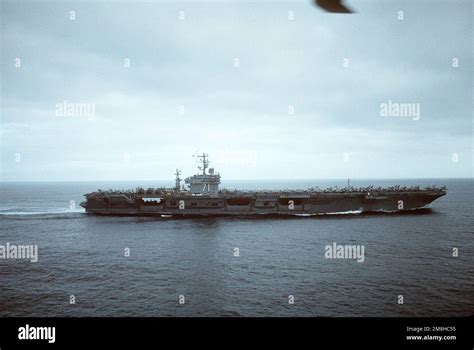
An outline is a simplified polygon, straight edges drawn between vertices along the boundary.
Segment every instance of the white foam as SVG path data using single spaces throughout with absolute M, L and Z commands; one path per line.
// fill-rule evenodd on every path
M 360 214 L 364 211 L 360 210 L 356 210 L 352 211 L 336 212 L 315 213 L 302 213 L 300 214 L 296 213 L 292 215 L 298 216 L 302 216 L 304 217 L 309 216 L 328 215 L 349 215 Z
M 372 212 L 388 213 L 395 213 L 401 211 L 399 210 L 391 210 L 377 209 L 379 210 L 375 210 Z

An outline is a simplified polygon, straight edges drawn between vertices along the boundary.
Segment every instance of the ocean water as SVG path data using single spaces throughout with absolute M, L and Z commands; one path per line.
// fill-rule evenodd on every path
M 146 187 L 168 185 L 173 183 L 90 183 L 2 183 L 0 195 L 0 244 L 38 245 L 38 262 L 21 259 L 0 259 L 0 316 L 465 316 L 474 314 L 474 257 L 473 179 L 438 179 L 434 180 L 391 180 L 352 181 L 353 186 L 377 185 L 447 185 L 448 195 L 435 201 L 431 210 L 405 214 L 340 215 L 300 218 L 224 218 L 174 219 L 123 217 L 99 217 L 85 214 L 79 206 L 83 194 L 97 189 Z M 226 182 L 224 186 L 245 189 L 305 188 L 313 186 L 344 186 L 344 181 L 244 181 Z M 348 259 L 325 259 L 325 247 L 334 243 L 364 245 L 365 262 Z M 453 258 L 453 248 L 458 248 L 459 256 Z M 179 304 L 180 296 L 184 296 L 184 304 Z M 289 303 L 289 296 L 293 296 L 295 303 Z M 71 294 L 75 299 L 75 304 L 70 303 Z M 128 247 L 131 256 L 124 256 Z M 398 303 L 401 294 L 404 304 Z

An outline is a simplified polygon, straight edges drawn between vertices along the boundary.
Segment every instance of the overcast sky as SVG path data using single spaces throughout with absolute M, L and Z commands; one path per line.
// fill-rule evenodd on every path
M 472 82 L 472 1 L 346 1 L 358 14 L 329 14 L 312 5 L 312 0 L 299 1 L 237 1 L 119 2 L 111 1 L 63 2 L 2 1 L 2 57 L 1 158 L 2 181 L 111 180 L 134 180 L 173 179 L 173 171 L 179 166 L 186 176 L 195 172 L 196 162 L 192 156 L 196 151 L 209 153 L 213 166 L 227 179 L 472 177 Z M 414 103 L 420 115 L 403 117 L 381 115 L 381 103 Z M 73 109 L 84 103 L 92 109 L 89 115 L 74 110 L 71 116 L 62 115 L 58 106 L 66 102 Z

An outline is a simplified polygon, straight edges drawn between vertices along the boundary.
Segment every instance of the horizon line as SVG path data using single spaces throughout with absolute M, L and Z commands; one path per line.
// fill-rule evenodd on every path
M 387 177 L 353 178 L 295 178 L 291 179 L 287 178 L 280 178 L 268 179 L 264 178 L 244 179 L 228 179 L 223 182 L 236 181 L 305 181 L 324 180 L 345 181 L 349 180 L 353 181 L 368 180 L 454 180 L 472 180 L 474 177 L 470 177 L 397 177 L 391 178 Z M 125 180 L 120 180 L 19 180 L 0 180 L 0 183 L 60 183 L 81 182 L 85 183 L 110 182 L 150 182 L 154 181 L 161 182 L 174 182 L 174 179 L 170 179 L 136 180 Z

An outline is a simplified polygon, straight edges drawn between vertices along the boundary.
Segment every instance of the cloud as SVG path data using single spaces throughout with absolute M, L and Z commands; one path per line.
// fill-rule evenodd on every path
M 167 179 L 176 165 L 193 172 L 190 155 L 198 149 L 213 154 L 225 149 L 238 151 L 253 150 L 258 156 L 257 166 L 251 170 L 240 164 L 219 163 L 228 178 L 343 177 L 350 172 L 356 177 L 472 177 L 472 75 L 470 2 L 436 2 L 430 12 L 424 12 L 423 4 L 408 2 L 385 2 L 381 4 L 353 1 L 358 14 L 349 16 L 327 15 L 307 2 L 257 3 L 215 2 L 163 3 L 91 2 L 71 3 L 3 2 L 2 103 L 2 180 Z M 380 104 L 388 101 L 420 103 L 421 117 L 419 121 L 380 117 Z M 55 107 L 64 102 L 95 105 L 95 118 L 55 116 Z M 461 154 L 459 164 L 449 163 L 453 152 Z M 22 152 L 22 165 L 15 163 L 14 154 Z M 341 162 L 344 153 L 350 153 L 352 162 Z M 21 58 L 22 68 L 14 68 L 15 58 Z M 70 10 L 76 11 L 76 21 L 69 21 Z M 404 10 L 404 21 L 396 19 L 399 10 Z M 459 59 L 459 68 L 452 67 L 453 58 Z M 295 20 L 288 21 L 288 11 L 293 11 Z M 131 158 L 124 164 L 124 154 Z M 398 168 L 390 172 L 395 161 Z M 178 18 L 184 10 L 184 21 Z

